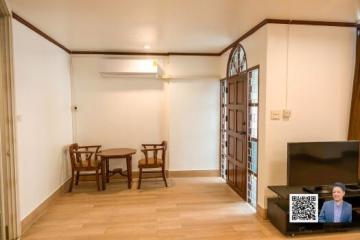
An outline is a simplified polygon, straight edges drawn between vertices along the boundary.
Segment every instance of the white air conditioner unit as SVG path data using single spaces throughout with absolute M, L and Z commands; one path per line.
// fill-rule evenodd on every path
M 109 58 L 100 59 L 99 66 L 99 73 L 104 76 L 108 76 L 133 77 L 150 77 L 148 78 L 158 77 L 160 70 L 155 60 L 149 59 L 121 59 Z

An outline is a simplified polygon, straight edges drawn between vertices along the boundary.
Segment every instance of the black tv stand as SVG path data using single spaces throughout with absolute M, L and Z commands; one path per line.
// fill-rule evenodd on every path
M 303 187 L 303 190 L 309 193 L 322 194 L 331 194 L 332 192 L 331 186 L 325 185 L 321 186 L 307 186 Z
M 336 231 L 342 231 L 360 227 L 360 186 L 356 184 L 346 185 L 347 189 L 344 200 L 352 204 L 353 208 L 353 220 L 352 224 L 340 224 L 334 225 L 315 223 L 289 223 L 289 194 L 306 194 L 311 193 L 307 190 L 313 191 L 319 195 L 319 211 L 324 201 L 332 199 L 332 190 L 328 191 L 329 187 L 323 185 L 321 189 L 319 186 L 268 186 L 269 189 L 276 193 L 277 197 L 268 199 L 268 207 L 267 214 L 270 221 L 279 231 L 286 235 L 293 235 L 308 233 Z
M 306 186 L 302 187 L 305 192 L 317 194 L 332 194 L 332 186 L 330 185 L 321 185 L 317 186 Z M 360 192 L 360 185 L 356 184 L 345 184 L 347 192 Z

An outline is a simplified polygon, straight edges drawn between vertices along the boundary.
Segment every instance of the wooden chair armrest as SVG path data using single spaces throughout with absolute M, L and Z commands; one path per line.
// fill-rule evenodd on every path
M 74 153 L 78 153 L 83 154 L 81 153 L 86 154 L 88 154 L 93 153 L 91 154 L 96 154 L 96 152 L 94 151 L 87 151 L 79 150 L 81 151 L 78 150 L 76 151 L 74 151 Z
M 142 144 L 143 147 L 154 146 L 154 147 L 157 146 L 162 146 L 161 142 L 160 144 Z
M 83 146 L 79 146 L 78 148 L 99 148 L 102 146 L 100 145 L 87 145 Z
M 154 158 L 157 159 L 158 150 L 159 151 L 165 151 L 165 148 L 163 147 L 159 148 L 145 149 L 143 149 L 140 151 L 143 152 L 145 156 L 146 164 L 148 161 L 148 152 L 154 152 Z
M 84 150 L 89 151 L 91 150 L 95 152 L 96 153 L 98 153 L 101 147 L 101 145 L 88 145 L 84 146 L 79 146 L 78 149 L 86 149 Z
M 142 149 L 141 152 L 146 152 L 153 151 L 164 150 L 164 147 L 160 147 L 162 148 L 156 148 L 146 149 Z

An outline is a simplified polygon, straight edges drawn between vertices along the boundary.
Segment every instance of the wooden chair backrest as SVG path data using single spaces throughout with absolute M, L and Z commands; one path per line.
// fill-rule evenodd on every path
M 143 152 L 145 156 L 145 161 L 147 166 L 149 163 L 149 152 L 152 152 L 153 154 L 152 158 L 154 159 L 154 164 L 156 165 L 158 164 L 158 160 L 162 160 L 162 164 L 165 165 L 165 159 L 167 147 L 167 143 L 166 141 L 162 141 L 162 143 L 158 144 L 142 144 L 143 148 L 141 151 Z M 158 156 L 159 154 L 157 153 L 160 153 L 160 159 Z
M 96 160 L 97 156 L 97 152 L 98 153 L 101 146 L 100 145 L 88 146 L 80 146 L 76 143 L 69 145 L 69 153 L 71 161 L 72 168 L 75 170 L 78 169 L 85 169 L 83 168 L 89 169 L 93 169 L 97 167 L 92 164 L 92 160 Z

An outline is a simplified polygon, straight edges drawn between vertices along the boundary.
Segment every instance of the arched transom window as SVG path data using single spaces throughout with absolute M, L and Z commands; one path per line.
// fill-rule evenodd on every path
M 228 78 L 234 76 L 238 75 L 242 72 L 247 70 L 247 61 L 245 51 L 241 44 L 239 44 L 235 47 L 234 47 L 230 54 L 230 57 L 228 67 Z

